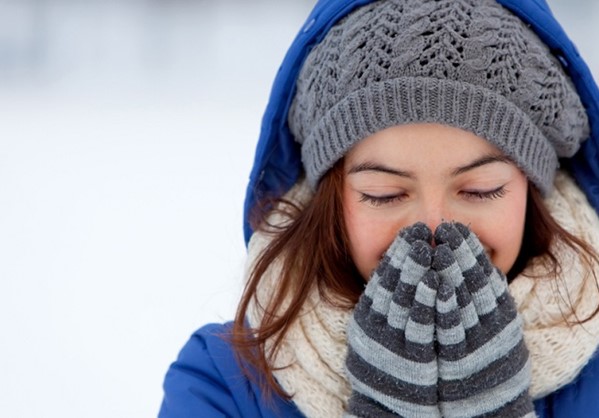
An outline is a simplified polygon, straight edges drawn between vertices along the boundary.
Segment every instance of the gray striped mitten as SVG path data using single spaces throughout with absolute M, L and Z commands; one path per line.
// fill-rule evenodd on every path
M 489 260 L 478 238 L 464 225 L 457 223 L 442 223 L 435 232 L 436 246 L 433 253 L 432 268 L 438 272 L 440 282 L 437 294 L 436 311 L 436 331 L 439 379 L 438 383 L 440 408 L 444 417 L 535 417 L 532 401 L 528 394 L 531 377 L 529 355 L 523 339 L 522 321 L 508 290 L 506 278 Z
M 437 296 L 438 279 L 436 273 L 430 269 L 432 250 L 430 243 L 433 235 L 426 225 L 419 223 L 403 230 L 388 249 L 357 304 L 348 326 L 348 356 L 346 360 L 346 367 L 352 390 L 346 416 L 373 417 L 440 417 L 437 395 L 437 358 L 434 346 L 435 301 Z

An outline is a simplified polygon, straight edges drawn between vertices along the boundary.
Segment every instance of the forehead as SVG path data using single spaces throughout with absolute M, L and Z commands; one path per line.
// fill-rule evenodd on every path
M 346 163 L 363 162 L 369 160 L 395 162 L 413 165 L 426 165 L 430 163 L 447 162 L 464 162 L 485 155 L 504 155 L 499 149 L 486 140 L 468 131 L 446 125 L 421 123 L 394 126 L 378 132 L 364 139 L 355 145 L 346 156 Z

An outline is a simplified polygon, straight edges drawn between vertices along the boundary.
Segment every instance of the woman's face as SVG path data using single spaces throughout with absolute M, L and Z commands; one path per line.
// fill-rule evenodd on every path
M 527 194 L 527 180 L 524 174 L 495 147 L 487 141 L 467 131 L 439 124 L 410 124 L 392 127 L 379 132 L 359 142 L 345 157 L 344 170 L 343 207 L 353 260 L 362 276 L 367 280 L 400 230 L 419 221 L 426 223 L 433 232 L 441 222 L 455 221 L 468 225 L 479 238 L 493 263 L 506 274 L 511 269 L 520 250 L 524 228 Z

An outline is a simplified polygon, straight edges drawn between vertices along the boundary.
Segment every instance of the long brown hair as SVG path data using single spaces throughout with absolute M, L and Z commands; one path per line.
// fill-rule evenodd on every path
M 291 220 L 282 227 L 269 224 L 263 211 L 254 223 L 254 227 L 273 234 L 273 239 L 255 263 L 244 289 L 234 321 L 231 338 L 233 346 L 247 374 L 247 365 L 255 369 L 249 376 L 258 376 L 260 384 L 267 393 L 274 389 L 280 395 L 289 398 L 276 383 L 273 375 L 272 360 L 288 329 L 298 316 L 310 290 L 316 285 L 325 299 L 332 303 L 349 308 L 355 304 L 364 287 L 364 282 L 353 262 L 347 245 L 348 241 L 342 209 L 343 164 L 340 160 L 321 181 L 313 197 L 303 208 L 297 207 L 295 203 L 283 200 L 273 203 L 268 202 L 264 206 L 273 207 Z M 261 322 L 255 329 L 249 329 L 246 320 L 248 309 L 253 300 L 258 304 L 257 289 L 261 278 L 275 260 L 282 261 L 280 277 L 267 306 L 259 306 L 263 314 Z M 267 340 L 272 347 L 267 353 L 266 344 Z
M 291 220 L 282 226 L 269 225 L 265 214 L 259 217 L 255 227 L 273 234 L 273 239 L 257 260 L 249 276 L 236 314 L 230 339 L 244 369 L 249 376 L 257 379 L 267 395 L 274 391 L 284 398 L 290 398 L 278 385 L 273 375 L 273 359 L 289 328 L 297 318 L 310 290 L 316 286 L 325 300 L 335 305 L 350 308 L 354 306 L 364 289 L 364 282 L 351 258 L 342 207 L 342 194 L 344 178 L 342 158 L 322 179 L 312 199 L 303 207 L 298 207 L 292 202 L 280 200 L 273 206 Z M 529 261 L 533 258 L 542 256 L 547 272 L 556 279 L 560 276 L 561 268 L 559 259 L 552 251 L 552 244 L 558 240 L 578 252 L 586 264 L 599 263 L 599 257 L 589 244 L 566 231 L 553 219 L 536 187 L 529 185 L 529 189 L 524 238 L 520 254 L 508 275 L 508 281 L 522 273 Z M 268 304 L 259 307 L 264 315 L 256 328 L 249 328 L 246 319 L 249 307 L 254 302 L 258 303 L 257 291 L 261 278 L 276 259 L 282 263 L 280 276 Z M 596 310 L 590 317 L 577 321 L 582 322 L 596 315 Z

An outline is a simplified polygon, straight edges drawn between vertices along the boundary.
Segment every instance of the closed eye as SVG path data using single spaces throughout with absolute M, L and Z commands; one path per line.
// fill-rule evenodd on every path
M 470 200 L 481 201 L 492 200 L 501 198 L 505 196 L 507 192 L 505 185 L 503 185 L 495 189 L 485 191 L 475 190 L 465 190 L 460 192 L 464 197 Z
M 404 200 L 407 196 L 406 194 L 398 194 L 378 196 L 369 195 L 361 192 L 360 202 L 365 202 L 377 207 L 389 204 L 396 202 L 400 202 Z

